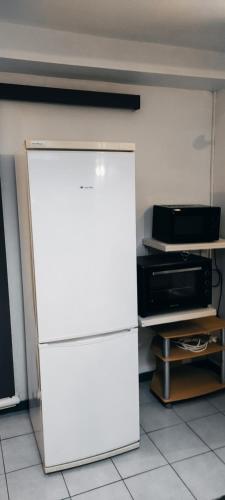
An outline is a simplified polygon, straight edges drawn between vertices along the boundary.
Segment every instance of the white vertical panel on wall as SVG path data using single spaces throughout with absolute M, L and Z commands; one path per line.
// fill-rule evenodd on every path
M 136 188 L 137 210 L 137 240 L 138 254 L 143 253 L 142 238 L 151 234 L 151 208 L 154 203 L 190 203 L 194 202 L 209 203 L 210 195 L 210 161 L 211 115 L 212 97 L 211 92 L 141 86 L 143 87 L 105 83 L 85 82 L 85 89 L 138 93 L 141 95 L 141 110 L 134 112 L 129 111 L 54 105 L 8 102 L 4 101 L 0 102 L 0 152 L 2 159 L 4 181 L 3 195 L 6 229 L 6 241 L 8 257 L 10 300 L 12 320 L 12 329 L 16 376 L 16 384 L 23 400 L 26 396 L 24 343 L 18 235 L 13 163 L 13 157 L 20 149 L 25 138 L 37 138 L 52 139 L 132 142 L 136 143 Z M 140 334 L 140 372 L 153 368 L 154 364 L 148 352 L 151 334 Z M 70 82 L 70 87 L 82 89 L 82 82 Z M 49 85 L 54 84 L 60 86 L 60 83 L 49 79 Z
M 213 174 L 213 204 L 216 205 L 221 206 L 221 236 L 225 238 L 225 90 L 217 92 L 216 98 L 215 115 L 215 146 Z M 223 282 L 225 282 L 225 251 L 217 252 L 217 263 L 223 274 Z M 225 307 L 224 302 L 225 294 L 223 293 L 220 310 L 220 314 L 224 316 L 225 314 Z M 218 303 L 219 294 L 217 293 L 217 302 Z

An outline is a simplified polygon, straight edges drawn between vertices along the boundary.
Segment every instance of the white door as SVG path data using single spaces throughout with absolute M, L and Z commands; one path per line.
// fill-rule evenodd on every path
M 136 284 L 136 246 L 135 223 L 135 182 L 134 153 L 117 152 L 67 151 L 28 151 L 28 164 L 35 275 L 39 337 L 40 342 L 86 336 L 135 327 L 137 323 Z
M 45 466 L 49 467 L 89 458 L 135 443 L 139 441 L 138 372 L 137 328 L 131 331 L 101 336 L 95 338 L 40 345 L 40 363 L 44 444 Z

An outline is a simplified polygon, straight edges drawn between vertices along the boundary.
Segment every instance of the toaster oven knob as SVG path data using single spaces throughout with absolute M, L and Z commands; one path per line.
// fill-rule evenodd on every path
M 205 286 L 209 286 L 209 281 L 207 280 L 205 280 L 204 284 Z

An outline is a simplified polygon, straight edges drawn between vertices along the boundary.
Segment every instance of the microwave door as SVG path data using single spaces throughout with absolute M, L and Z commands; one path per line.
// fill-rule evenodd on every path
M 190 242 L 194 242 L 205 241 L 204 231 L 205 231 L 204 215 L 200 215 L 194 214 L 186 211 L 182 211 L 174 217 L 174 222 L 173 229 L 174 233 L 173 238 L 174 242 L 186 243 Z

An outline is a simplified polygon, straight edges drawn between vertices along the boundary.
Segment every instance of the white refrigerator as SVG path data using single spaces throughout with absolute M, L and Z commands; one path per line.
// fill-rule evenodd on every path
M 135 205 L 135 161 L 134 144 L 26 141 L 26 151 L 17 157 L 16 170 L 24 302 L 30 415 L 46 473 L 95 461 L 139 447 L 138 364 L 136 266 Z

